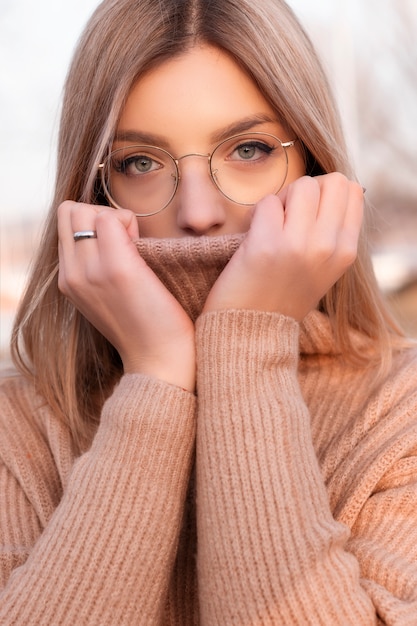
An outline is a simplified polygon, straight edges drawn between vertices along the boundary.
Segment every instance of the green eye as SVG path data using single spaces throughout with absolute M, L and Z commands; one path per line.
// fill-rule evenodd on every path
M 130 176 L 135 176 L 149 173 L 160 169 L 162 165 L 149 156 L 145 155 L 132 155 L 121 160 L 114 162 L 114 167 L 117 172 Z
M 230 158 L 233 160 L 235 153 L 237 156 L 237 160 L 256 160 L 269 155 L 273 151 L 272 147 L 262 142 L 256 141 L 251 141 L 238 145 L 232 153 Z
M 186 158 L 203 158 L 208 161 L 208 172 L 214 185 L 223 196 L 230 201 L 243 206 L 254 206 L 264 195 L 277 193 L 285 182 L 288 171 L 287 149 L 294 146 L 296 139 L 284 143 L 273 134 L 253 131 L 230 136 L 214 146 L 211 154 L 203 153 L 188 153 L 175 157 L 165 149 L 157 146 L 137 144 L 116 148 L 99 164 L 104 191 L 112 207 L 131 210 L 138 216 L 145 217 L 157 214 L 166 208 L 171 202 L 180 184 L 180 164 Z
M 252 159 L 255 153 L 255 146 L 246 145 L 238 148 L 237 152 L 242 159 Z

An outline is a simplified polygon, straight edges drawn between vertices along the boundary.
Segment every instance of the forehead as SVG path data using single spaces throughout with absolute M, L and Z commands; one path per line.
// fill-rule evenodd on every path
M 197 137 L 232 123 L 237 119 L 256 115 L 274 117 L 275 113 L 254 82 L 242 69 L 231 56 L 219 49 L 209 46 L 198 46 L 171 60 L 166 61 L 140 78 L 130 93 L 120 119 L 118 131 L 139 130 L 165 135 L 190 133 Z

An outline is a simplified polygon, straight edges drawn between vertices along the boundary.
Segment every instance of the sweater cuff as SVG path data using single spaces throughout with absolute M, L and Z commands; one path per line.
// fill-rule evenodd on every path
M 124 374 L 117 384 L 112 394 L 103 405 L 102 420 L 111 419 L 112 414 L 123 415 L 124 420 L 133 421 L 140 419 L 145 415 L 150 419 L 167 418 L 170 412 L 178 412 L 183 415 L 193 415 L 196 401 L 193 393 L 179 387 L 153 377 L 141 374 Z
M 273 313 L 248 310 L 227 310 L 204 313 L 196 322 L 196 341 L 197 357 L 199 366 L 198 375 L 200 379 L 208 371 L 212 377 L 213 373 L 226 369 L 228 376 L 238 373 L 246 372 L 248 376 L 257 376 L 262 371 L 263 375 L 269 371 L 274 371 L 278 367 L 286 367 L 296 372 L 299 353 L 299 324 L 293 319 L 277 313 Z
M 135 456 L 137 448 L 132 442 L 143 442 L 144 435 L 149 442 L 149 455 L 155 444 L 161 455 L 163 449 L 168 456 L 177 448 L 176 453 L 179 457 L 179 449 L 188 449 L 192 444 L 195 432 L 196 397 L 193 393 L 155 378 L 139 374 L 126 374 L 121 378 L 112 395 L 108 398 L 103 407 L 99 428 L 91 449 L 107 449 L 109 455 L 114 456 L 117 449 L 119 459 L 123 458 L 124 451 L 130 455 Z

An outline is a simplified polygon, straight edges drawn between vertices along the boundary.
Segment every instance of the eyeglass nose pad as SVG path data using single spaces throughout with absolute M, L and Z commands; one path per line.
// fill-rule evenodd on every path
M 214 169 L 211 169 L 211 164 L 209 164 L 209 169 L 211 178 L 218 191 L 220 191 L 222 194 L 219 181 L 217 176 L 218 172 L 218 168 Z

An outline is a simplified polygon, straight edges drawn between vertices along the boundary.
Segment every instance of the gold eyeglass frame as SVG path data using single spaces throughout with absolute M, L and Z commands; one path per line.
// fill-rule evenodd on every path
M 223 140 L 217 145 L 211 153 L 188 153 L 176 158 L 168 151 L 158 146 L 142 144 L 133 144 L 121 147 L 112 151 L 99 163 L 98 168 L 101 174 L 101 180 L 104 192 L 108 200 L 113 208 L 124 210 L 124 207 L 118 204 L 111 195 L 107 185 L 105 173 L 105 167 L 107 163 L 113 155 L 120 151 L 132 148 L 156 149 L 167 155 L 174 163 L 176 175 L 174 188 L 168 201 L 158 210 L 147 213 L 135 213 L 136 217 L 149 217 L 157 214 L 163 211 L 172 201 L 177 191 L 181 177 L 179 166 L 179 162 L 188 157 L 200 157 L 207 158 L 210 178 L 218 191 L 227 199 L 236 204 L 244 206 L 254 206 L 254 202 L 246 203 L 236 201 L 225 193 L 218 184 L 215 178 L 215 173 L 212 169 L 212 160 L 213 156 L 219 148 L 227 142 L 241 138 L 259 136 L 270 137 L 278 142 L 283 149 L 285 157 L 285 175 L 281 184 L 273 193 L 278 193 L 283 186 L 287 177 L 289 163 L 288 158 L 287 149 L 294 146 L 298 139 L 291 140 L 286 142 L 281 141 L 278 137 L 270 133 L 260 132 L 247 132 L 234 135 Z

